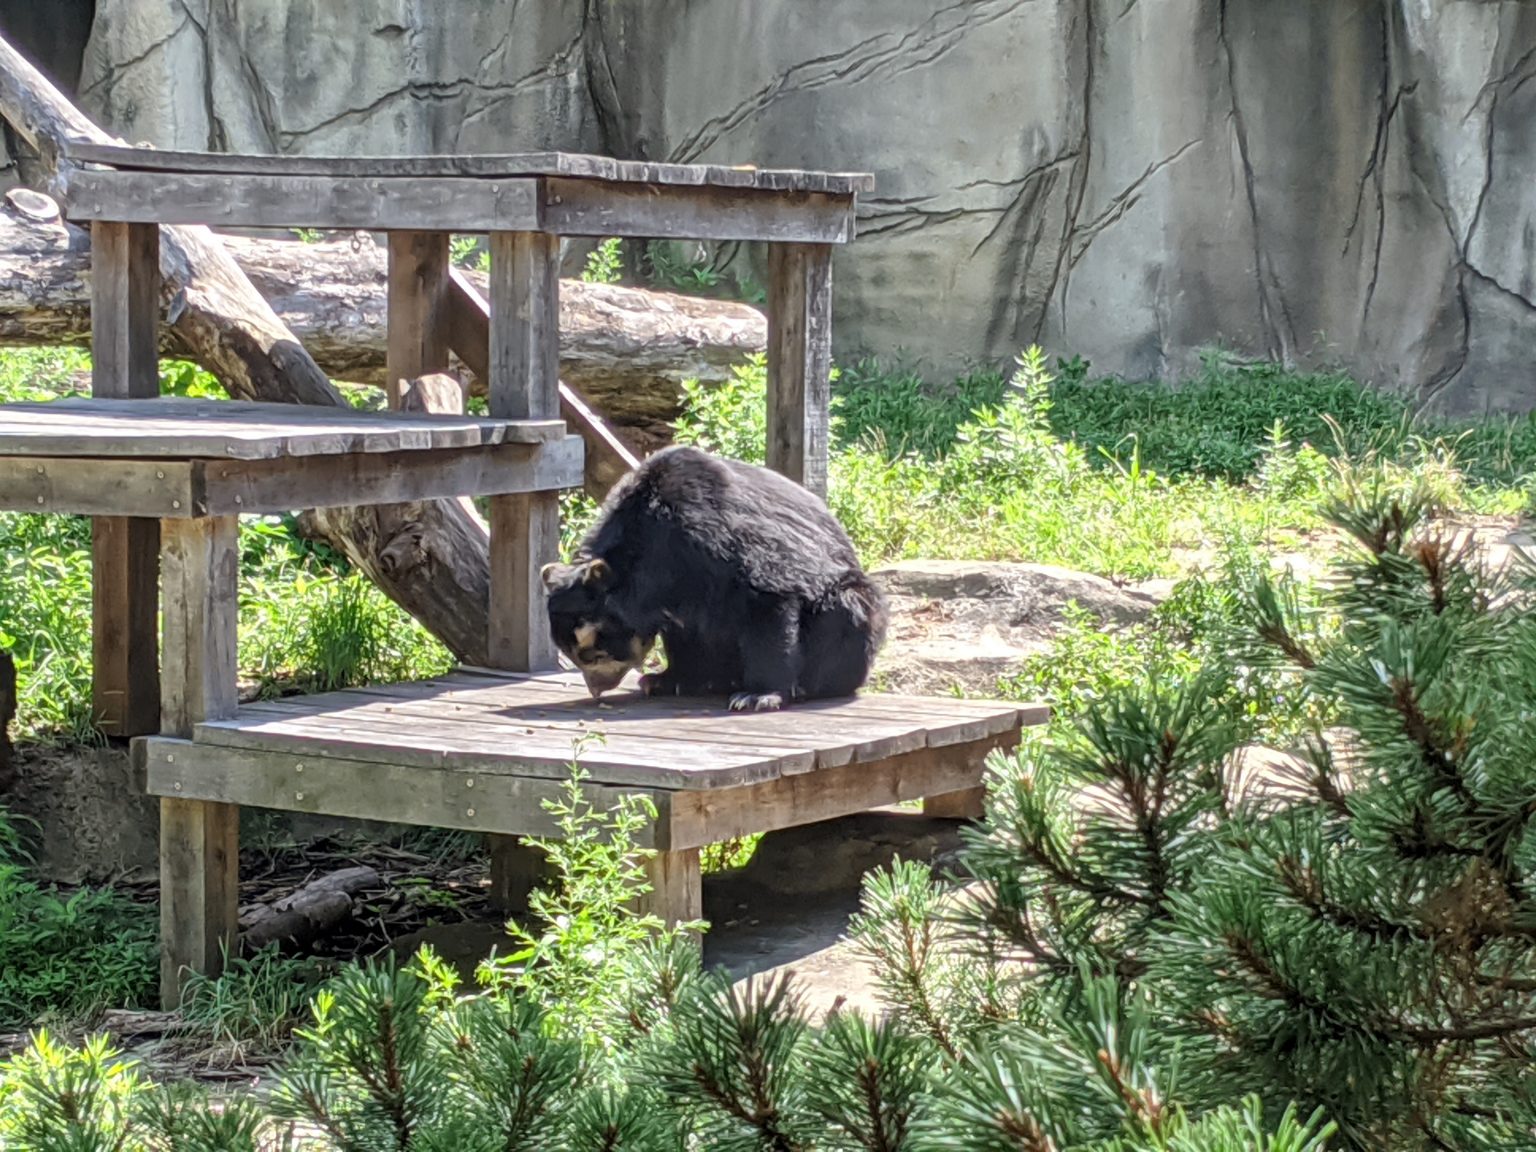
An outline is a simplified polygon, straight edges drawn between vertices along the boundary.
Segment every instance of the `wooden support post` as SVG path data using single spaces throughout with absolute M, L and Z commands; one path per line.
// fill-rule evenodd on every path
M 388 265 L 386 393 L 390 409 L 399 409 L 402 383 L 426 374 L 447 371 L 449 364 L 444 307 L 450 284 L 450 233 L 399 231 L 388 235 Z
M 646 861 L 646 876 L 652 890 L 642 895 L 636 902 L 636 909 L 641 915 L 655 914 L 668 926 L 703 919 L 700 849 L 691 849 L 659 852 Z
M 823 244 L 776 244 L 770 245 L 769 258 L 767 369 L 767 432 L 766 461 L 769 467 L 791 478 L 824 499 L 827 493 L 827 475 L 831 356 L 831 246 Z
M 559 239 L 539 233 L 493 233 L 491 239 L 490 303 L 491 307 L 488 406 L 491 417 L 509 419 L 558 418 L 558 345 Z M 492 666 L 513 671 L 545 671 L 559 666 L 545 617 L 540 569 L 558 557 L 560 523 L 557 492 L 492 497 L 490 504 L 490 657 Z
M 491 242 L 489 353 L 487 367 L 488 411 L 493 418 L 553 418 L 559 413 L 559 239 L 540 233 L 492 233 Z M 559 558 L 560 518 L 557 492 L 495 496 L 489 501 L 490 591 L 489 658 L 492 666 L 513 671 L 546 671 L 558 668 L 558 657 L 546 622 L 540 568 Z M 491 901 L 499 910 L 512 911 L 547 870 L 547 860 L 512 836 L 491 836 Z
M 986 786 L 961 791 L 925 797 L 923 803 L 923 814 L 929 818 L 973 821 L 983 819 L 985 812 Z
M 92 521 L 93 591 L 93 710 L 103 734 L 126 738 L 156 732 L 159 719 L 159 684 L 157 654 L 158 523 L 152 519 L 95 517 Z M 150 398 L 158 396 L 159 228 L 153 224 L 92 223 L 92 390 L 95 397 Z
M 189 738 L 197 721 L 233 717 L 237 706 L 238 516 L 168 520 L 161 523 L 164 588 L 164 673 L 161 727 L 168 735 Z M 161 996 L 164 1009 L 178 1007 L 186 971 L 218 974 L 226 950 L 234 950 L 238 929 L 238 805 L 168 798 L 162 800 L 160 840 L 161 910 Z

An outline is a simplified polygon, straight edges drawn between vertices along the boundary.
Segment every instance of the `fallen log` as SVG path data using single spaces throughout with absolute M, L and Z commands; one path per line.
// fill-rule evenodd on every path
M 231 396 L 240 399 L 341 406 L 346 402 L 287 325 L 275 313 L 213 233 L 202 227 L 171 226 L 160 229 L 162 287 L 172 331 L 187 355 L 209 370 Z M 441 502 L 423 507 L 421 532 L 411 547 L 390 549 L 394 541 L 371 538 L 330 537 L 327 541 L 350 557 L 372 581 L 444 643 L 460 661 L 479 663 L 487 660 L 489 627 L 489 573 L 488 534 L 455 503 Z M 0 36 L 0 114 L 48 163 L 53 161 L 64 138 L 74 135 L 100 143 L 118 143 L 75 109 L 10 43 Z
M 382 887 L 380 874 L 370 866 L 355 866 L 322 876 L 287 896 L 272 902 L 247 905 L 240 910 L 240 949 L 248 955 L 274 942 L 292 945 L 304 945 L 321 937 L 331 928 L 344 921 L 352 914 L 355 896 L 362 891 Z
M 561 284 L 561 380 L 615 424 L 647 429 L 675 418 L 683 380 L 722 382 L 743 357 L 766 348 L 766 321 L 752 306 L 565 279 Z M 298 240 L 224 236 L 219 239 L 241 270 L 331 379 L 384 386 L 387 264 L 384 250 L 364 233 L 353 239 L 309 243 Z M 50 200 L 36 196 L 25 208 L 12 202 L 0 222 L 0 341 L 18 345 L 89 345 L 89 233 L 60 220 Z M 483 300 L 488 290 L 485 273 L 456 269 L 455 281 Z M 166 354 L 190 354 L 173 329 L 166 332 Z M 484 395 L 484 380 L 477 377 L 470 385 L 471 395 Z

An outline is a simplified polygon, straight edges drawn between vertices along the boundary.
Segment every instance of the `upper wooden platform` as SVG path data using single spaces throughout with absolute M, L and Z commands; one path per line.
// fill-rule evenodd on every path
M 519 674 L 463 669 L 434 680 L 321 694 L 242 706 L 233 718 L 196 724 L 190 741 L 151 737 L 139 742 L 149 792 L 163 796 L 502 833 L 543 834 L 552 827 L 538 800 L 554 796 L 578 758 L 597 796 L 641 791 L 656 796 L 665 845 L 677 848 L 909 799 L 971 789 L 980 784 L 983 758 L 991 749 L 1015 744 L 1023 726 L 1045 722 L 1044 706 L 865 693 L 852 699 L 805 703 L 774 713 L 732 713 L 722 700 L 650 700 L 630 684 L 594 703 L 575 673 Z
M 540 232 L 560 235 L 842 243 L 852 239 L 855 196 L 875 187 L 872 174 L 640 162 L 560 152 L 392 157 L 322 157 L 165 151 L 71 140 L 65 143 L 61 164 L 64 213 L 73 219 L 241 227 Z
M 364 412 L 336 407 L 167 397 L 124 400 L 89 398 L 0 405 L 0 509 L 81 515 L 174 518 L 289 511 L 293 509 L 564 489 L 582 485 L 583 446 L 579 437 L 568 436 L 562 420 L 506 420 L 401 412 Z

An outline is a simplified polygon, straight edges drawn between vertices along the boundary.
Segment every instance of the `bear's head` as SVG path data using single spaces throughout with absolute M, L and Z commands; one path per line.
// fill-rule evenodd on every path
M 617 686 L 629 671 L 641 669 L 655 642 L 655 635 L 645 635 L 626 616 L 621 598 L 611 594 L 616 580 L 611 566 L 600 557 L 568 565 L 553 562 L 542 567 L 541 577 L 547 593 L 547 608 L 552 637 L 557 647 L 579 669 L 594 700 Z

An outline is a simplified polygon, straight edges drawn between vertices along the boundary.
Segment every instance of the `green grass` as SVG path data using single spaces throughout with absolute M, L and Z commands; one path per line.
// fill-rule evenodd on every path
M 1337 459 L 1353 459 L 1385 474 L 1430 476 L 1447 506 L 1510 514 L 1530 503 L 1536 430 L 1533 420 L 1415 421 L 1402 401 L 1367 391 L 1339 374 L 1302 374 L 1209 358 L 1202 372 L 1178 387 L 1088 378 L 1084 365 L 1034 358 L 1016 373 L 978 371 L 938 384 L 909 367 L 866 360 L 842 368 L 836 377 L 830 502 L 869 565 L 904 557 L 993 558 L 1063 564 L 1119 579 L 1178 576 L 1175 592 L 1143 626 L 1111 632 L 1072 608 L 1055 645 L 998 684 L 999 695 L 1050 701 L 1061 725 L 1098 695 L 1152 671 L 1178 676 L 1223 634 L 1236 570 L 1267 562 L 1276 551 L 1323 549 L 1317 512 Z M 439 673 L 451 665 L 447 651 L 330 549 L 301 539 L 290 516 L 243 519 L 240 668 L 265 691 L 318 690 Z M 154 912 L 100 888 L 68 894 L 30 882 L 12 825 L 0 821 L 0 1022 L 87 1015 L 101 1006 L 149 1003 L 154 979 Z M 91 741 L 89 527 L 83 519 L 0 514 L 0 644 L 17 659 L 21 691 L 18 734 L 28 740 Z M 281 1044 L 312 971 L 267 956 L 238 965 L 219 981 L 194 982 L 187 1011 L 199 1036 L 249 1052 Z M 677 437 L 745 460 L 763 459 L 764 362 L 746 361 L 724 387 L 688 387 Z M 78 351 L 14 351 L 0 355 L 0 400 L 34 399 L 89 390 L 89 361 Z M 1280 740 L 1301 720 L 1257 677 L 1251 687 L 1258 737 Z M 211 379 L 190 366 L 169 361 L 161 370 L 166 393 L 221 396 Z M 563 494 L 563 545 L 568 551 L 597 509 L 583 494 Z M 757 840 L 751 836 L 705 852 L 710 870 L 745 864 Z M 376 405 L 376 391 L 351 389 L 353 404 Z

